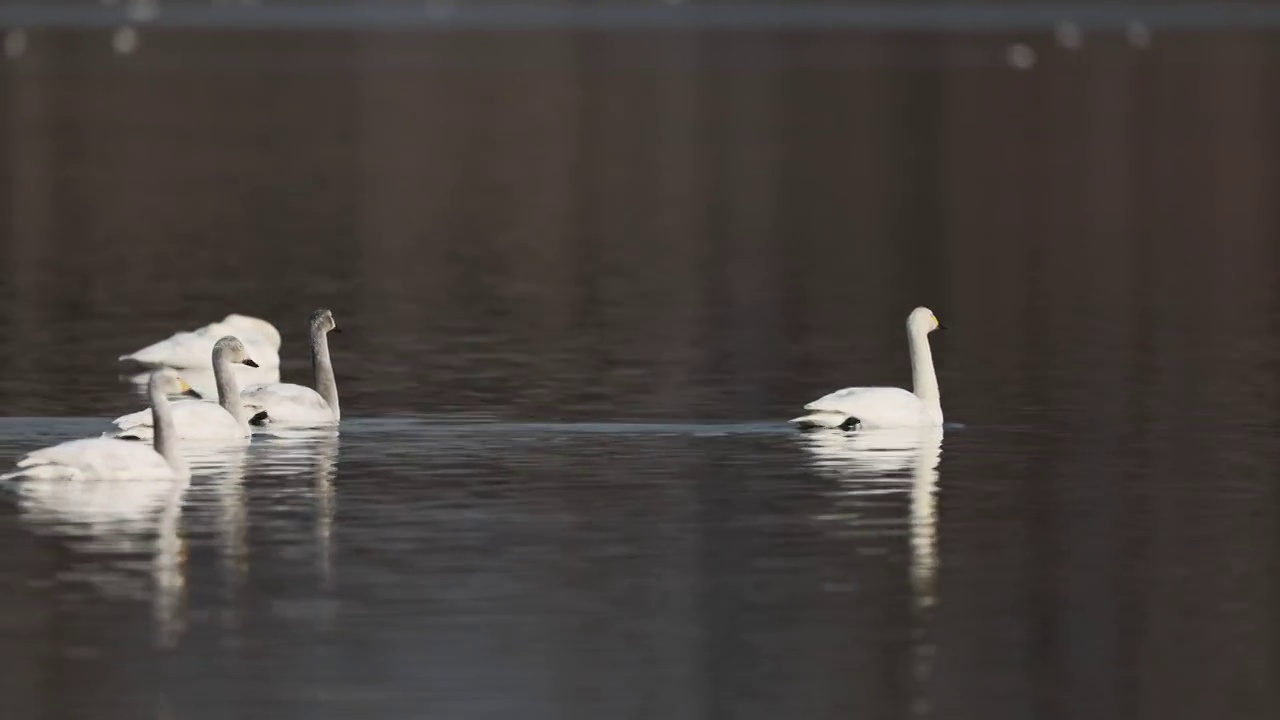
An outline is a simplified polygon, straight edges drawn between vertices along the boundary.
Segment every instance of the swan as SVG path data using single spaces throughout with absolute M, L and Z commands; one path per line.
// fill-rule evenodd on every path
M 928 338 L 929 333 L 942 328 L 932 310 L 918 306 L 909 315 L 906 323 L 912 370 L 914 392 L 892 387 L 850 387 L 833 392 L 803 406 L 809 413 L 789 421 L 806 428 L 874 429 L 908 427 L 941 427 L 943 422 L 939 390 Z
M 340 332 L 330 310 L 321 308 L 312 313 L 308 324 L 315 389 L 291 383 L 273 383 L 256 385 L 245 389 L 240 395 L 247 413 L 255 424 L 310 426 L 337 423 L 340 419 L 339 401 L 327 338 L 329 332 Z
M 31 452 L 17 462 L 15 471 L 0 476 L 0 480 L 73 480 L 77 481 L 156 480 L 184 480 L 190 478 L 190 470 L 177 450 L 172 408 L 167 398 L 168 394 L 189 394 L 192 390 L 173 370 L 161 369 L 153 373 L 149 383 L 152 423 L 155 428 L 153 446 L 106 437 L 73 440 Z
M 245 411 L 239 400 L 240 392 L 238 379 L 232 368 L 233 363 L 257 367 L 241 340 L 233 336 L 226 336 L 216 341 L 210 353 L 219 399 L 217 404 L 197 399 L 179 401 L 173 404 L 172 413 L 177 436 L 184 439 L 219 440 L 244 440 L 251 436 Z M 145 410 L 116 418 L 112 423 L 119 429 L 109 435 L 116 438 L 145 440 L 153 436 L 154 420 Z
M 261 319 L 233 313 L 218 321 L 192 331 L 179 332 L 164 340 L 159 341 L 137 351 L 118 357 L 119 362 L 129 362 L 148 367 L 170 367 L 182 369 L 209 369 L 207 362 L 213 346 L 219 338 L 229 335 L 239 337 L 252 352 L 260 367 L 275 368 L 279 366 L 280 332 L 270 323 Z

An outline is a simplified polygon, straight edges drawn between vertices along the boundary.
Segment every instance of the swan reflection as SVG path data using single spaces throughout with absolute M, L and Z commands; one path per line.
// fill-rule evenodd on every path
M 934 585 L 937 566 L 936 553 L 936 491 L 943 433 L 941 428 L 863 431 L 851 433 L 836 430 L 811 432 L 803 436 L 804 445 L 817 472 L 839 483 L 830 496 L 835 500 L 835 511 L 822 519 L 840 522 L 852 529 L 882 534 L 886 531 L 895 535 L 905 523 L 909 534 L 911 549 L 911 574 L 917 605 L 928 606 L 935 601 Z M 904 523 L 896 517 L 885 518 L 884 509 L 898 507 L 897 498 L 905 494 L 909 499 L 909 514 Z
M 336 509 L 334 485 L 339 447 L 339 428 L 332 426 L 314 428 L 276 428 L 255 436 L 253 448 L 256 461 L 254 467 L 254 476 L 295 476 L 305 473 L 310 479 L 310 490 L 314 519 L 314 535 L 317 572 L 322 585 L 327 590 L 333 584 L 332 545 L 331 537 Z M 287 492 L 292 496 L 307 491 L 302 483 L 289 483 Z
M 937 600 L 937 523 L 936 496 L 943 432 L 941 428 L 863 431 L 853 433 L 831 430 L 812 432 L 803 436 L 804 446 L 816 471 L 837 483 L 837 489 L 830 493 L 837 510 L 821 518 L 861 532 L 898 535 L 905 529 L 910 545 L 910 574 L 913 604 L 913 661 L 912 674 L 916 685 L 911 714 L 920 716 L 932 714 L 925 684 L 932 671 L 933 646 L 927 632 L 931 611 Z M 904 519 L 901 512 L 901 497 L 907 495 L 909 510 Z
M 189 484 L 185 481 L 100 481 L 84 483 L 62 481 L 30 480 L 16 486 L 21 521 L 35 532 L 65 538 L 70 549 L 77 553 L 73 571 L 63 574 L 63 579 L 86 582 L 107 599 L 151 599 L 156 645 L 164 649 L 176 646 L 186 628 L 186 543 L 180 532 L 182 505 Z M 147 567 L 137 562 L 139 555 L 151 556 Z

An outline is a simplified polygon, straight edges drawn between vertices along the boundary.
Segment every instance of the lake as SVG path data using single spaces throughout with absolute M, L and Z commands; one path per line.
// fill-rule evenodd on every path
M 339 433 L 263 433 L 246 452 L 207 457 L 191 482 L 156 493 L 59 487 L 0 495 L 0 688 L 6 718 L 840 718 L 1271 718 L 1278 715 L 1280 339 L 1277 52 L 1272 32 L 1086 33 L 1079 47 L 1048 32 L 538 30 L 433 32 L 167 29 L 31 31 L 1 68 L 4 175 L 0 176 L 0 469 L 33 448 L 104 431 L 110 418 L 144 407 L 114 359 L 160 338 L 241 311 L 279 326 L 284 379 L 310 384 L 305 320 L 316 307 L 331 307 L 343 332 L 330 342 L 345 416 Z M 948 424 L 938 437 L 798 432 L 786 423 L 806 402 L 843 385 L 909 385 L 904 319 L 917 304 L 932 308 L 948 329 L 932 337 Z

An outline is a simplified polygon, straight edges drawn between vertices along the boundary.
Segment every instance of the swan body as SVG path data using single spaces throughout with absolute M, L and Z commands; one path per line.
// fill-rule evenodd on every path
M 19 460 L 14 471 L 0 476 L 0 480 L 57 480 L 80 481 L 153 480 L 175 480 L 188 478 L 191 473 L 175 447 L 171 407 L 166 395 L 190 392 L 190 388 L 170 370 L 159 370 L 153 374 L 149 386 L 153 424 L 161 430 L 153 435 L 153 446 L 106 437 L 74 440 L 31 452 Z
M 260 367 L 275 368 L 279 366 L 279 351 L 281 337 L 277 329 L 265 320 L 237 314 L 231 314 L 222 320 L 191 331 L 178 332 L 170 337 L 119 358 L 120 362 L 131 362 L 148 367 L 207 368 L 212 348 L 219 338 L 229 335 L 240 337 L 252 353 Z
M 177 477 L 168 463 L 151 446 L 117 439 L 100 437 L 74 440 L 31 452 L 16 463 L 17 471 L 0 477 L 6 480 L 20 477 L 32 479 L 87 480 L 167 480 Z
M 227 336 L 220 339 L 214 344 L 211 355 L 219 401 L 215 403 L 198 400 L 182 400 L 172 404 L 171 411 L 177 437 L 185 439 L 226 441 L 247 440 L 251 434 L 247 418 L 239 400 L 240 391 L 237 377 L 232 368 L 233 363 L 256 367 L 244 344 L 237 337 Z M 113 422 L 117 429 L 110 436 L 125 439 L 150 440 L 154 433 L 154 424 L 150 412 L 140 411 L 116 418 Z
M 250 387 L 242 392 L 241 397 L 247 412 L 253 417 L 265 412 L 264 422 L 273 425 L 314 425 L 334 423 L 339 420 L 335 412 L 318 392 L 310 387 L 289 383 L 274 383 Z
M 328 332 L 339 332 L 331 311 L 319 308 L 309 319 L 309 332 L 315 389 L 291 383 L 275 383 L 256 385 L 245 389 L 240 396 L 246 413 L 255 423 L 276 426 L 311 426 L 337 423 L 340 419 L 340 408 L 328 343 Z
M 912 364 L 914 392 L 892 387 L 849 387 L 830 393 L 804 406 L 807 414 L 790 421 L 806 428 L 876 429 L 912 427 L 940 427 L 943 422 L 939 391 L 927 335 L 941 327 L 936 317 L 929 309 L 921 307 L 912 311 L 907 320 L 907 331 Z

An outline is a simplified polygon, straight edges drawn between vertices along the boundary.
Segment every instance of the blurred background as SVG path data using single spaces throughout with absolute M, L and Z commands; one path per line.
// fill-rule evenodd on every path
M 119 377 L 116 356 L 239 311 L 280 327 L 285 380 L 310 383 L 304 321 L 315 307 L 331 307 L 344 332 L 332 345 L 345 414 L 341 442 L 322 453 L 253 458 L 234 480 L 193 481 L 180 520 L 106 527 L 0 505 L 0 695 L 8 718 L 147 717 L 618 717 L 1272 718 L 1280 711 L 1280 537 L 1275 486 L 1280 338 L 1276 202 L 1280 6 L 1264 3 L 604 2 L 0 1 L 0 415 L 0 465 L 41 444 L 100 432 L 105 419 L 142 407 Z M 949 426 L 943 442 L 884 470 L 884 454 L 806 439 L 784 426 L 805 402 L 847 384 L 910 384 L 902 322 L 916 304 L 932 307 L 949 331 L 932 337 Z

